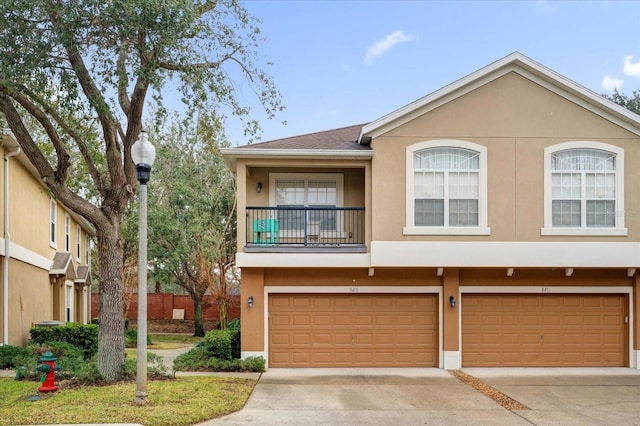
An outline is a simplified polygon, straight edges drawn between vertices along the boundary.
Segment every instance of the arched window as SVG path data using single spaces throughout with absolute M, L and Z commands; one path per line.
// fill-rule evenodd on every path
M 570 142 L 552 146 L 545 149 L 545 224 L 542 235 L 626 235 L 623 211 L 624 154 L 622 149 L 614 146 L 597 142 Z
M 481 146 L 463 141 L 441 140 L 420 143 L 407 148 L 407 225 L 404 230 L 405 234 L 488 234 L 486 214 L 486 149 Z

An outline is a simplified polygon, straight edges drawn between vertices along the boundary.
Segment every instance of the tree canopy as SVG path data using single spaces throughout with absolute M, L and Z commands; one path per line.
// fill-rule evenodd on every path
M 193 121 L 184 121 L 175 115 L 167 129 L 151 136 L 158 142 L 157 155 L 149 185 L 148 248 L 153 280 L 165 284 L 175 284 L 190 296 L 194 302 L 195 320 L 195 335 L 204 336 L 202 317 L 204 293 L 213 295 L 222 311 L 229 307 L 220 305 L 229 302 L 229 288 L 227 278 L 233 280 L 236 235 L 235 200 L 235 186 L 233 176 L 226 166 L 219 149 L 226 146 L 221 126 L 216 117 L 202 113 Z M 132 208 L 132 214 L 127 217 L 124 229 L 124 236 L 128 246 L 137 245 L 137 211 Z
M 26 156 L 54 197 L 90 222 L 96 229 L 98 256 L 100 330 L 98 364 L 100 373 L 108 380 L 119 379 L 124 356 L 121 222 L 127 205 L 135 194 L 136 182 L 135 166 L 130 157 L 131 146 L 140 135 L 146 104 L 153 99 L 161 113 L 172 101 L 185 103 L 187 113 L 204 110 L 219 117 L 228 114 L 246 118 L 247 132 L 255 132 L 257 128 L 250 116 L 251 111 L 244 103 L 243 87 L 258 98 L 270 118 L 282 108 L 279 94 L 257 53 L 262 42 L 257 20 L 235 0 L 108 0 L 6 0 L 0 3 L 0 23 L 5 30 L 0 33 L 0 110 Z M 177 90 L 179 101 L 163 98 L 169 88 Z

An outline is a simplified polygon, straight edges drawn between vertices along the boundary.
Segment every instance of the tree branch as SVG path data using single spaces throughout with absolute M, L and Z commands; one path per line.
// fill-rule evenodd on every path
M 68 174 L 68 170 L 70 166 L 70 157 L 57 131 L 43 110 L 41 109 L 23 94 L 13 90 L 3 87 L 2 92 L 16 101 L 32 116 L 40 123 L 54 147 L 57 159 L 57 166 L 53 174 L 58 182 L 65 185 Z
M 70 126 L 60 115 L 56 110 L 33 93 L 29 93 L 28 95 L 39 103 L 47 114 L 74 140 L 87 166 L 87 168 L 94 184 L 103 198 L 106 194 L 105 191 L 105 182 L 97 168 L 86 143 L 76 126 Z M 19 99 L 13 96 L 21 105 L 25 106 Z M 24 97 L 21 93 L 17 95 Z
M 130 101 L 127 94 L 128 80 L 125 63 L 127 55 L 127 48 L 125 44 L 120 47 L 118 59 L 116 65 L 118 84 L 118 98 L 121 108 L 126 115 L 128 115 L 130 107 Z

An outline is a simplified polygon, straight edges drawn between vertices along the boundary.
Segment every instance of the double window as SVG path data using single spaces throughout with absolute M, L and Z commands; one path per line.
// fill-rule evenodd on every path
M 407 225 L 404 230 L 404 234 L 489 234 L 486 212 L 486 147 L 464 141 L 446 140 L 418 143 L 407 148 L 407 186 Z
M 343 174 L 290 174 L 270 174 L 270 188 L 274 188 L 270 194 L 270 204 L 278 207 L 277 216 L 280 232 L 305 230 L 317 234 L 322 231 L 329 231 L 334 232 L 340 229 L 341 220 L 335 208 L 343 206 Z
M 552 146 L 545 149 L 545 226 L 542 231 L 542 235 L 626 235 L 624 224 L 624 215 L 617 213 L 624 211 L 624 202 L 623 193 L 624 163 L 623 150 L 611 145 L 595 142 L 570 142 Z

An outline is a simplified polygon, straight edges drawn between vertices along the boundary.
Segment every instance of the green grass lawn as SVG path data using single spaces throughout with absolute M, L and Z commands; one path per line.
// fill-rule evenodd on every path
M 149 334 L 154 345 L 156 344 L 165 343 L 195 344 L 201 341 L 203 337 L 195 337 L 191 335 L 183 334 L 159 333 L 149 333 Z
M 122 383 L 106 386 L 86 386 L 74 388 L 67 388 L 64 383 L 57 383 L 60 388 L 57 392 L 40 394 L 41 400 L 29 401 L 29 397 L 39 395 L 37 389 L 41 383 L 32 381 L 16 381 L 10 378 L 0 379 L 0 425 L 98 423 L 138 423 L 146 426 L 163 425 L 191 425 L 237 411 L 244 406 L 257 381 L 251 379 L 214 377 L 182 377 L 172 380 L 148 381 L 149 404 L 140 407 L 134 402 L 136 383 Z

